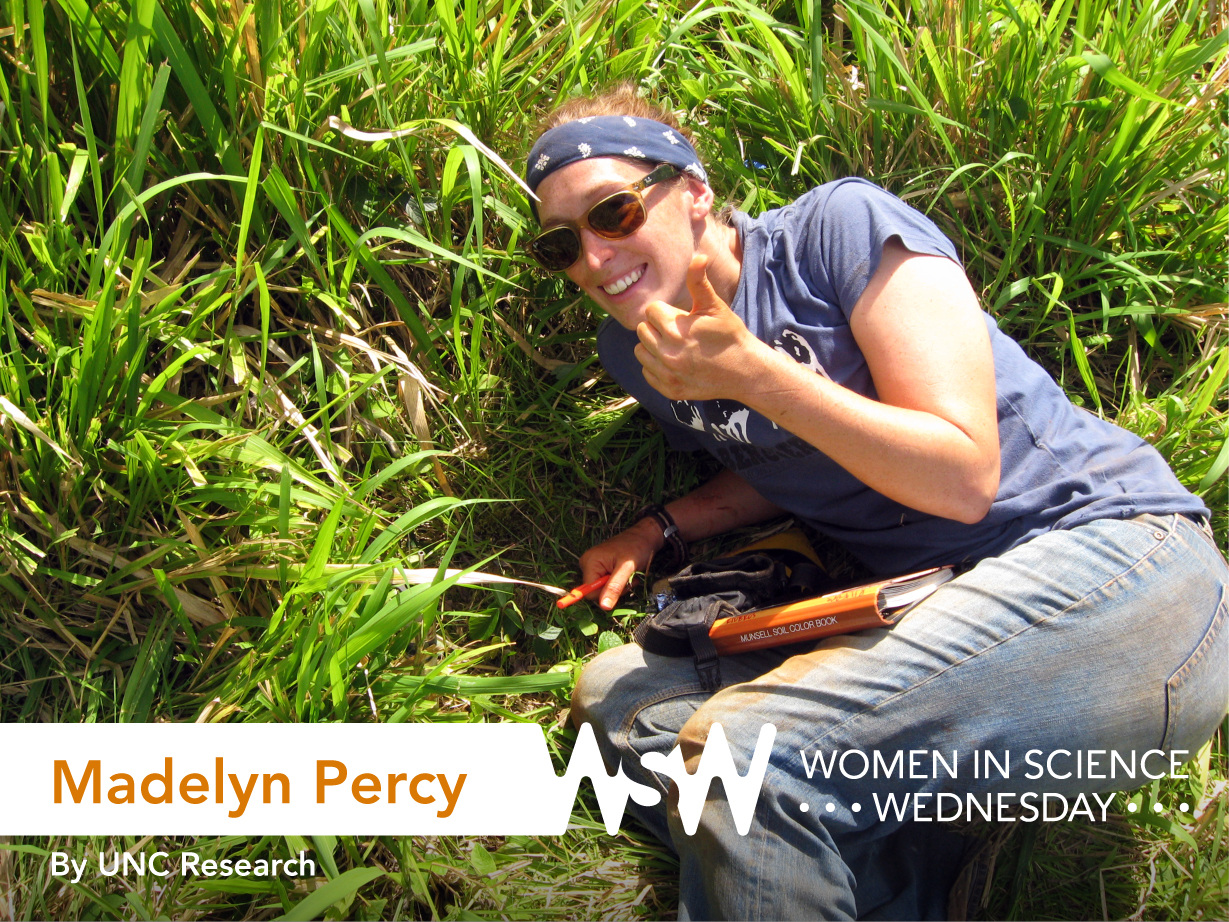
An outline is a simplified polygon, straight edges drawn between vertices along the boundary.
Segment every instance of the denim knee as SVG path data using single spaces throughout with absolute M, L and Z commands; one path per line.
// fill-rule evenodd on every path
M 615 683 L 626 679 L 634 669 L 645 666 L 641 648 L 634 644 L 626 644 L 599 654 L 584 667 L 571 697 L 571 722 L 578 728 L 586 722 L 593 724 L 599 739 L 625 722 L 627 708 L 635 703 L 626 696 L 614 693 Z

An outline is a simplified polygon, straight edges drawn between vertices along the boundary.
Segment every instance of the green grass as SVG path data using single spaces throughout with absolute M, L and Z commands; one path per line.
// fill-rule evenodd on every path
M 368 681 L 380 720 L 535 720 L 565 754 L 570 736 L 557 727 L 576 668 L 600 643 L 625 638 L 632 611 L 559 616 L 544 593 L 521 585 L 470 588 L 442 579 L 400 592 L 394 569 L 469 568 L 555 584 L 570 583 L 580 551 L 625 525 L 644 502 L 680 494 L 710 472 L 667 455 L 662 437 L 594 364 L 595 315 L 564 282 L 535 274 L 518 248 L 532 224 L 524 193 L 491 154 L 520 165 L 534 118 L 555 101 L 620 78 L 635 81 L 695 129 L 720 197 L 757 213 L 828 179 L 858 173 L 891 188 L 934 218 L 955 239 L 985 306 L 1083 405 L 1147 437 L 1213 509 L 1218 536 L 1226 537 L 1225 148 L 1226 33 L 1219 9 L 1192 2 L 956 0 L 907 4 L 600 2 L 239 0 L 5 0 L 0 26 L 0 720 L 369 720 Z M 582 798 L 574 830 L 560 840 L 316 840 L 331 878 L 377 864 L 389 873 L 342 895 L 332 917 L 659 917 L 673 912 L 670 858 L 645 836 L 605 838 Z M 1121 820 L 1112 829 L 1050 828 L 1006 841 L 986 918 L 1226 915 L 1224 788 L 1192 846 L 1174 831 Z M 0 916 L 274 916 L 309 896 L 306 892 L 66 890 L 49 884 L 37 853 L 0 850 Z M 296 842 L 222 839 L 170 848 L 295 850 Z M 1223 742 L 1211 756 L 1207 789 L 1227 775 Z M 347 127 L 388 136 L 363 142 Z

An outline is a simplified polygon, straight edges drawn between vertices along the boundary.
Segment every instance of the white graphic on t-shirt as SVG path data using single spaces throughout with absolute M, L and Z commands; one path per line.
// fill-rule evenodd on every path
M 783 332 L 780 339 L 775 339 L 772 344 L 775 350 L 791 358 L 815 372 L 825 377 L 830 377 L 820 362 L 813 349 L 804 337 L 796 331 L 787 328 Z
M 686 427 L 703 432 L 705 427 L 697 406 L 689 401 L 671 401 L 672 410 L 677 421 Z
M 710 421 L 715 418 L 721 422 L 711 422 L 711 433 L 717 441 L 736 441 L 746 444 L 751 444 L 748 429 L 750 409 L 736 401 L 722 400 L 708 401 Z
M 733 400 L 716 399 L 705 402 L 705 415 L 701 414 L 699 406 L 690 401 L 670 401 L 675 420 L 687 428 L 708 433 L 713 439 L 719 442 L 735 441 L 745 444 L 752 444 L 748 429 L 750 420 L 750 410 L 745 405 Z

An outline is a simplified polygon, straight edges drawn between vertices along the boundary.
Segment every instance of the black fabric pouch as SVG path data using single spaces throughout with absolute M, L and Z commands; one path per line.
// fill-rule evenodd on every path
M 708 692 L 721 688 L 720 662 L 708 630 L 717 619 L 822 593 L 832 582 L 821 569 L 800 552 L 770 548 L 692 564 L 668 580 L 675 600 L 656 614 L 647 616 L 637 627 L 632 638 L 647 651 L 662 656 L 693 656 L 702 687 Z

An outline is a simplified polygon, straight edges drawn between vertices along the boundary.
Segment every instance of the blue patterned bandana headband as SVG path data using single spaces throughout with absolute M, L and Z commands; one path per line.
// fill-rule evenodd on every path
M 666 163 L 676 166 L 707 184 L 707 176 L 692 145 L 677 131 L 658 121 L 630 116 L 593 116 L 575 120 L 556 127 L 542 134 L 535 143 L 527 160 L 526 181 L 535 193 L 538 186 L 550 173 L 574 162 L 592 157 L 611 156 L 645 161 L 646 165 Z

